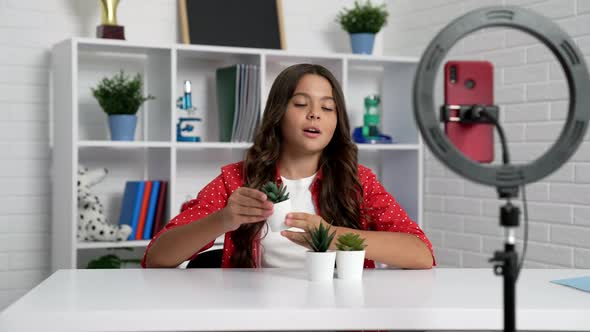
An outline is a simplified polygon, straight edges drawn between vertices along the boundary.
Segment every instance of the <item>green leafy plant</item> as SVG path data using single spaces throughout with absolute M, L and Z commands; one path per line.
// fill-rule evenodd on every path
M 141 260 L 137 259 L 121 259 L 116 255 L 112 254 L 108 254 L 100 257 L 91 261 L 87 265 L 86 269 L 120 269 L 123 263 L 141 263 Z
M 308 236 L 304 237 L 304 238 L 314 252 L 326 252 L 329 248 L 331 244 L 336 233 L 336 231 L 330 232 L 331 226 L 324 227 L 323 223 L 320 223 L 319 227 L 314 227 L 313 229 L 307 228 L 307 232 Z
M 353 9 L 344 8 L 337 16 L 336 21 L 341 25 L 343 29 L 349 33 L 378 33 L 387 22 L 388 14 L 385 4 L 377 6 L 373 6 L 369 0 L 365 4 L 361 4 L 356 0 Z
M 92 93 L 105 113 L 109 115 L 120 115 L 125 114 L 132 115 L 136 114 L 139 108 L 144 102 L 156 98 L 150 95 L 144 97 L 142 93 L 142 84 L 141 77 L 139 73 L 132 78 L 127 76 L 122 69 L 120 72 L 111 78 L 104 77 L 99 83 L 96 88 L 91 88 Z
M 364 243 L 365 239 L 360 237 L 358 234 L 350 233 L 345 233 L 347 234 L 340 235 L 337 239 L 336 247 L 342 251 L 363 251 L 366 246 Z
M 271 201 L 275 204 L 289 199 L 289 193 L 286 193 L 286 189 L 287 187 L 282 184 L 279 187 L 274 181 L 269 181 L 263 186 L 261 190 L 267 195 L 267 200 Z

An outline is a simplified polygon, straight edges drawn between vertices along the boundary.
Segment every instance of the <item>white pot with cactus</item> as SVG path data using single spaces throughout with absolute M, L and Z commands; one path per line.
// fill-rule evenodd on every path
M 335 235 L 336 231 L 330 233 L 331 227 L 321 224 L 317 228 L 307 229 L 307 236 L 304 238 L 310 247 L 310 250 L 306 252 L 306 268 L 309 281 L 329 281 L 333 280 L 335 260 L 336 260 L 336 251 L 329 251 L 330 245 Z
M 365 249 L 366 245 L 364 243 L 365 239 L 360 237 L 359 234 L 349 233 L 338 236 L 336 246 L 338 250 L 336 256 L 336 264 L 337 274 L 339 279 L 356 280 L 362 279 L 363 269 L 364 269 Z
M 272 202 L 274 204 L 273 209 L 273 214 L 267 218 L 267 222 L 272 232 L 279 232 L 290 228 L 285 223 L 287 214 L 291 212 L 292 207 L 291 202 L 289 199 L 289 193 L 286 192 L 287 187 L 282 184 L 277 186 L 276 182 L 269 181 L 262 187 L 261 191 L 267 195 L 267 200 Z

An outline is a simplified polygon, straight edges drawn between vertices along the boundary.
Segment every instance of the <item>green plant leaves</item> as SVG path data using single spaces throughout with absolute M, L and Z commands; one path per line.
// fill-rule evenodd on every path
M 360 234 L 349 233 L 345 233 L 347 234 L 340 235 L 337 240 L 336 246 L 338 250 L 345 251 L 362 251 L 367 246 L 364 244 L 365 238 L 360 238 Z
M 141 77 L 139 73 L 132 78 L 128 77 L 122 69 L 120 72 L 111 78 L 104 77 L 99 83 L 96 88 L 91 88 L 92 93 L 105 113 L 109 115 L 118 115 L 125 114 L 132 115 L 136 114 L 140 106 L 147 100 L 156 99 L 150 95 L 145 98 L 142 94 L 142 84 Z
M 305 240 L 314 252 L 326 252 L 329 248 L 332 241 L 337 231 L 330 232 L 331 226 L 324 227 L 324 223 L 320 223 L 319 227 L 316 227 L 312 229 L 307 228 L 307 232 L 308 236 L 304 237 Z
M 267 200 L 271 201 L 275 204 L 289 199 L 289 193 L 286 192 L 287 187 L 282 184 L 277 187 L 276 183 L 272 181 L 268 181 L 270 182 L 265 183 L 261 189 L 267 196 Z
M 342 28 L 349 33 L 378 33 L 387 22 L 388 14 L 385 4 L 377 6 L 373 6 L 370 1 L 362 5 L 357 1 L 352 9 L 345 8 L 337 15 L 336 22 L 340 23 Z
M 138 259 L 121 259 L 116 255 L 112 254 L 108 254 L 100 257 L 91 261 L 87 265 L 86 269 L 119 269 L 123 263 L 139 263 L 142 261 Z

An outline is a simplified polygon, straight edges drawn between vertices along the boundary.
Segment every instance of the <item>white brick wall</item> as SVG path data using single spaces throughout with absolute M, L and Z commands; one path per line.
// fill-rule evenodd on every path
M 495 69 L 495 101 L 501 105 L 501 118 L 506 130 L 513 159 L 522 162 L 533 160 L 546 151 L 559 135 L 567 113 L 568 97 L 564 75 L 551 53 L 532 37 L 521 32 L 497 28 L 468 37 L 452 49 L 457 58 L 487 59 L 493 62 Z M 463 180 L 433 158 L 428 151 L 425 160 L 425 224 L 426 232 L 433 238 L 439 266 L 488 267 L 487 259 L 494 251 L 502 248 L 503 238 L 497 215 L 501 201 L 497 200 L 494 189 Z M 527 186 L 527 197 L 529 201 L 530 239 L 526 267 L 563 267 L 590 268 L 590 144 L 586 140 L 571 160 L 555 173 L 537 183 Z M 385 53 L 420 56 L 426 45 L 445 22 L 470 10 L 487 5 L 522 5 L 550 17 L 571 35 L 582 50 L 587 61 L 590 54 L 590 0 L 494 0 L 490 1 L 392 0 L 390 5 L 393 12 L 392 22 L 385 36 Z M 432 22 L 430 18 L 441 18 L 446 20 Z M 522 238 L 522 225 L 518 235 Z
M 48 116 L 50 47 L 61 40 L 72 37 L 93 37 L 100 18 L 100 11 L 97 1 L 59 0 L 0 0 L 0 106 L 2 117 L 0 124 L 0 310 L 48 276 L 50 241 L 50 182 L 48 168 L 51 155 L 48 143 L 49 127 Z M 303 50 L 349 52 L 350 48 L 348 36 L 334 20 L 337 13 L 343 6 L 351 7 L 354 0 L 283 0 L 283 8 L 287 46 L 291 50 Z M 138 42 L 163 43 L 175 43 L 178 39 L 177 14 L 176 0 L 131 0 L 121 2 L 118 13 L 119 23 L 125 26 L 127 40 Z M 374 53 L 382 54 L 382 32 L 377 37 Z

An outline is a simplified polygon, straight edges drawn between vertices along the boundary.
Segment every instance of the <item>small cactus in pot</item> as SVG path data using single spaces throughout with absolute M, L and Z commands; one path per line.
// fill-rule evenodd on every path
M 287 187 L 281 183 L 280 185 L 270 180 L 269 182 L 265 183 L 261 189 L 267 196 L 267 200 L 272 202 L 274 204 L 273 213 L 267 220 L 267 222 L 272 232 L 279 232 L 290 228 L 285 223 L 286 216 L 291 210 L 291 202 L 289 199 L 289 193 L 286 191 Z
M 362 275 L 363 271 L 366 245 L 364 243 L 365 239 L 361 238 L 359 234 L 351 233 L 345 233 L 337 238 L 336 246 L 338 250 L 336 258 L 337 273 L 339 279 L 347 279 L 358 280 L 362 279 Z

